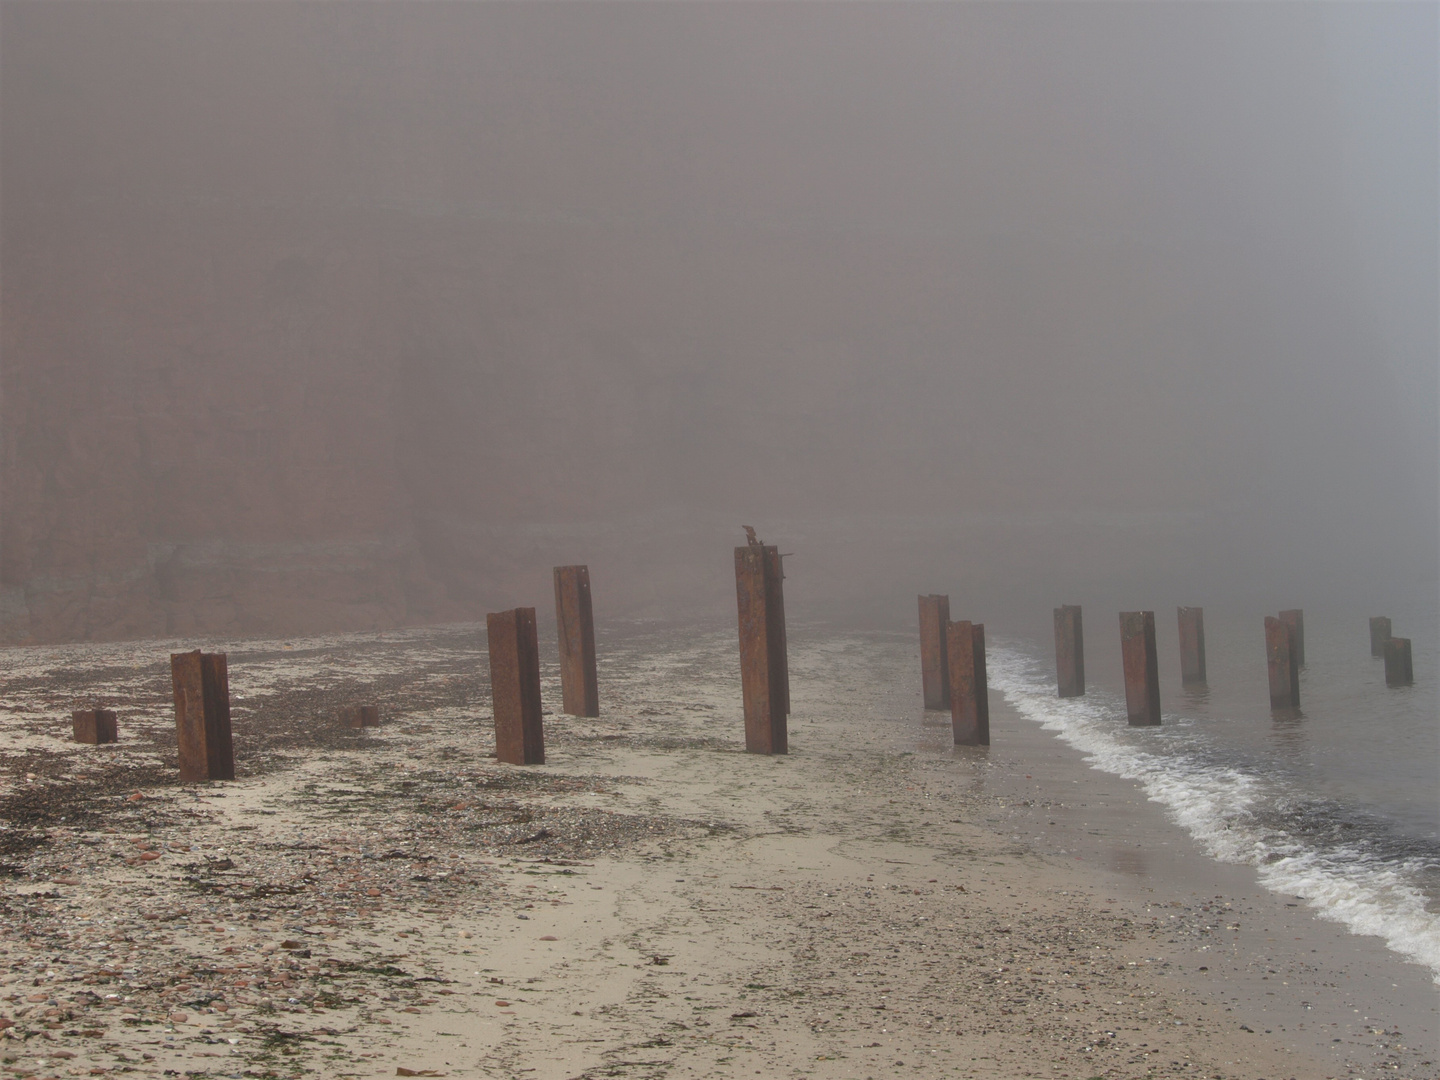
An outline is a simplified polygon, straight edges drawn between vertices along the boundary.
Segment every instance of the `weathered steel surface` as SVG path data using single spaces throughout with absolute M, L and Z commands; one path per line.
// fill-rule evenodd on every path
M 1202 607 L 1179 607 L 1178 613 L 1180 653 L 1182 672 L 1182 684 L 1202 684 L 1206 682 L 1206 664 L 1203 613 Z
M 360 706 L 342 706 L 338 711 L 338 722 L 341 727 L 357 729 L 363 727 L 363 718 Z
M 1058 692 L 1060 697 L 1083 696 L 1085 691 L 1083 640 L 1083 628 L 1080 605 L 1065 605 L 1054 610 L 1054 615 Z
M 1297 667 L 1305 667 L 1305 642 L 1303 609 L 1280 610 L 1279 615 L 1280 620 L 1290 626 L 1294 634 L 1293 638 L 1292 657 Z
M 984 624 L 961 621 L 948 624 L 946 638 L 950 684 L 953 739 L 956 745 L 989 745 L 988 681 L 986 672 Z
M 1395 687 L 1413 685 L 1413 675 L 1411 639 L 1390 637 L 1386 641 L 1384 647 L 1385 673 L 1387 686 Z
M 772 640 L 776 643 L 774 657 L 783 696 L 783 711 L 786 718 L 791 710 L 790 695 L 790 683 L 788 675 L 788 644 L 783 593 L 783 583 L 785 576 L 783 565 L 784 556 L 774 547 L 767 549 L 767 586 L 769 598 L 767 605 L 767 614 Z
M 196 651 L 172 654 L 172 686 L 176 718 L 181 782 L 234 779 L 233 751 L 228 690 L 228 674 L 226 653 L 208 654 Z
M 110 710 L 94 709 L 92 710 L 79 710 L 72 713 L 73 735 L 76 742 L 92 744 L 115 743 L 118 738 L 118 727 L 116 713 Z
M 1392 623 L 1390 617 L 1371 617 L 1369 620 L 1371 653 L 1372 657 L 1383 657 L 1385 649 L 1385 642 L 1392 637 Z
M 1138 612 L 1125 612 L 1120 614 L 1123 665 L 1128 719 L 1132 726 L 1150 726 L 1161 724 L 1160 701 L 1154 615 L 1151 611 Z
M 781 561 L 777 547 L 754 544 L 734 548 L 743 701 L 747 752 L 767 754 L 788 753 L 788 666 L 785 637 Z
M 599 717 L 597 668 L 590 579 L 587 565 L 554 567 L 554 586 L 564 712 L 572 716 Z
M 378 727 L 380 724 L 380 716 L 378 706 L 372 705 L 363 705 L 359 707 L 360 719 L 360 726 L 365 727 Z
M 487 615 L 487 631 L 497 760 L 518 765 L 543 764 L 545 759 L 535 608 L 517 608 Z
M 1295 658 L 1295 632 L 1293 626 L 1276 617 L 1266 616 L 1265 629 L 1270 700 L 1272 709 L 1298 709 L 1300 705 L 1299 688 L 1299 666 Z
M 949 709 L 951 700 L 946 638 L 949 622 L 949 601 L 946 595 L 933 594 L 918 596 L 921 663 L 922 669 L 923 707 L 927 710 Z

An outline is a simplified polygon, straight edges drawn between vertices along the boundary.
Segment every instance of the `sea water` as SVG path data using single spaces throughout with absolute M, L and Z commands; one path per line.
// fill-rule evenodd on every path
M 1255 866 L 1261 883 L 1275 892 L 1299 896 L 1322 918 L 1338 921 L 1356 933 L 1378 935 L 1394 953 L 1427 966 L 1440 983 L 1440 718 L 1437 714 L 1437 630 L 1434 618 L 1395 629 L 1412 639 L 1416 681 L 1412 687 L 1386 687 L 1382 660 L 1370 657 L 1367 617 L 1307 611 L 1299 711 L 1271 713 L 1269 705 L 1262 619 L 1206 616 L 1207 685 L 1181 687 L 1174 614 L 1157 612 L 1163 723 L 1157 727 L 1128 726 L 1119 667 L 1118 622 L 1086 610 L 1087 693 L 1082 698 L 1057 698 L 1053 643 L 1000 638 L 989 649 L 990 692 L 1004 697 L 1019 714 L 1084 754 L 1091 767 L 1134 781 L 1215 860 Z

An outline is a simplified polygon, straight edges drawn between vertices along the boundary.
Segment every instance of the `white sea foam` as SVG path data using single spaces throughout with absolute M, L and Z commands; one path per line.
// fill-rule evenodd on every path
M 1102 692 L 1091 691 L 1083 698 L 1059 699 L 1045 666 L 1018 652 L 992 646 L 987 662 L 990 683 L 1020 713 L 1082 752 L 1095 768 L 1138 782 L 1146 794 L 1192 835 L 1206 853 L 1217 860 L 1256 866 L 1261 883 L 1274 892 L 1303 896 L 1320 917 L 1340 922 L 1355 933 L 1380 936 L 1393 952 L 1429 967 L 1440 984 L 1440 917 L 1426 910 L 1424 894 L 1415 884 L 1422 866 L 1406 860 L 1384 861 L 1353 846 L 1339 846 L 1320 851 L 1282 827 L 1264 823 L 1267 813 L 1298 796 L 1284 781 L 1202 761 L 1175 739 L 1151 750 L 1131 742 L 1121 702 Z

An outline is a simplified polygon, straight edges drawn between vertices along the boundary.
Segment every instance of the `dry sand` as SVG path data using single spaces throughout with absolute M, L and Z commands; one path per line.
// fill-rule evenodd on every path
M 603 643 L 601 720 L 547 716 L 547 765 L 521 769 L 494 763 L 481 644 L 472 627 L 407 634 L 230 646 L 240 780 L 185 788 L 174 783 L 165 643 L 82 652 L 11 650 L 3 689 L 4 760 L 0 966 L 0 1073 L 18 1075 L 651 1077 L 712 1076 L 1236 1077 L 1436 1077 L 1434 986 L 1426 973 L 1259 890 L 1248 871 L 1209 864 L 1124 783 L 1094 773 L 995 698 L 991 752 L 951 748 L 943 716 L 921 717 L 902 638 L 793 632 L 794 709 L 788 758 L 743 754 L 732 633 L 635 629 Z M 120 747 L 77 747 L 64 741 L 67 709 L 99 699 L 121 711 Z M 380 701 L 387 721 L 376 733 L 335 730 L 334 708 L 362 697 Z

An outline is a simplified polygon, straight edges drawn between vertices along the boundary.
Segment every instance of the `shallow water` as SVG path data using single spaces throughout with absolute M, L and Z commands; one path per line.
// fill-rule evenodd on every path
M 1319 916 L 1340 922 L 1356 933 L 1378 935 L 1397 954 L 1428 966 L 1440 982 L 1440 729 L 1435 707 L 1435 625 L 1411 627 L 1417 680 L 1411 688 L 1386 688 L 1381 660 L 1370 658 L 1365 618 L 1335 618 L 1306 613 L 1306 668 L 1301 672 L 1301 711 L 1291 716 L 1269 711 L 1262 628 L 1207 618 L 1208 687 L 1180 688 L 1173 630 L 1158 619 L 1164 723 L 1158 728 L 1128 727 L 1117 660 L 1107 654 L 1110 627 L 1087 625 L 1087 695 L 1063 701 L 1056 696 L 1051 643 L 1016 640 L 994 642 L 990 658 L 991 693 L 1001 693 L 1019 713 L 1084 753 L 1091 766 L 1136 781 L 1213 859 L 1256 866 L 1262 883 L 1276 892 L 1301 896 Z

